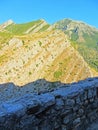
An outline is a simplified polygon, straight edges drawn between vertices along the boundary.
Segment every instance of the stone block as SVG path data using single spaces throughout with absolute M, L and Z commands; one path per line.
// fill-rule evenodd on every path
M 87 100 L 87 91 L 84 91 L 84 100 Z
M 61 98 L 57 98 L 56 100 L 55 109 L 58 110 L 59 110 L 64 108 L 64 103 L 62 99 Z
M 93 97 L 93 91 L 94 90 L 90 89 L 88 91 L 88 97 L 87 95 L 88 99 L 89 99 Z
M 66 116 L 63 118 L 63 124 L 66 125 L 70 122 L 70 124 L 73 119 L 73 114 L 70 114 Z
M 60 130 L 67 130 L 66 125 L 62 125 L 62 129 Z
M 65 103 L 65 106 L 74 106 L 75 104 L 75 100 L 73 99 L 67 99 Z
M 40 105 L 44 107 L 45 108 L 46 108 L 55 104 L 55 98 L 52 94 L 48 93 L 44 94 L 39 95 L 39 97 L 38 97 L 40 101 L 41 104 Z
M 15 104 L 9 103 L 4 103 L 3 102 L 2 107 L 6 112 L 6 113 L 11 114 L 16 114 L 16 112 L 18 117 L 19 115 L 19 117 L 24 115 L 26 111 L 26 108 L 24 107 L 25 106 L 19 103 L 13 103 Z
M 80 118 L 76 118 L 73 122 L 73 126 L 75 126 L 79 124 L 80 124 L 81 121 Z
M 79 96 L 77 97 L 76 98 L 76 104 L 82 105 L 83 103 L 81 101 Z
M 87 106 L 88 106 L 88 102 L 89 104 L 88 100 L 85 100 L 84 104 L 82 105 Z
M 98 108 L 98 101 L 96 99 L 92 104 L 92 109 L 94 109 Z
M 84 112 L 84 110 L 83 109 L 79 109 L 78 112 L 79 116 L 83 116 Z

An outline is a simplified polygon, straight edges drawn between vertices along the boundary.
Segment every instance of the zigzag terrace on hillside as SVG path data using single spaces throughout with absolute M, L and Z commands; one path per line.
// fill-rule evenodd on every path
M 41 19 L 36 21 L 31 22 L 22 24 L 17 24 L 10 20 L 1 25 L 0 26 L 0 83 L 4 83 L 11 82 L 15 83 L 17 85 L 21 86 L 39 79 L 45 79 L 48 81 L 52 82 L 59 81 L 63 83 L 70 83 L 85 79 L 85 78 L 90 77 L 98 76 L 98 29 L 97 29 L 82 22 L 72 21 L 74 20 L 65 19 L 56 23 L 52 25 L 48 24 L 45 20 Z

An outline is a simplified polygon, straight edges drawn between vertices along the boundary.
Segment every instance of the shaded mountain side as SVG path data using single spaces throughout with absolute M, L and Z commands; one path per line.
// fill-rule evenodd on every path
M 71 43 L 73 47 L 79 51 L 79 52 L 83 57 L 88 64 L 97 71 L 98 71 L 98 29 L 95 28 L 80 21 L 76 21 L 69 19 L 63 19 L 63 20 L 56 22 L 52 27 L 63 31 L 70 39 L 72 41 Z
M 11 35 L 10 39 L 5 40 L 5 41 L 2 45 L 0 51 L 0 83 L 10 82 L 14 82 L 17 85 L 23 85 L 30 82 L 43 78 L 49 81 L 60 81 L 66 83 L 73 82 L 90 77 L 97 75 L 88 65 L 76 50 L 71 46 L 70 42 L 67 37 L 62 31 L 52 30 L 50 31 L 36 32 L 36 33 L 25 35 L 17 36 L 19 35 Z

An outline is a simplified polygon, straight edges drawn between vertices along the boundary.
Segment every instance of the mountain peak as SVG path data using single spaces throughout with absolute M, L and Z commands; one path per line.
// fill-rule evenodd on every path
M 12 19 L 9 19 L 6 23 L 10 24 L 14 23 Z
M 41 21 L 46 24 L 48 24 L 46 20 L 41 18 L 40 21 Z
M 93 29 L 98 31 L 98 29 L 92 25 L 89 24 L 80 20 L 75 20 L 70 18 L 66 18 L 62 20 L 60 20 L 66 23 L 67 21 L 67 24 L 70 23 L 74 25 L 85 26 L 85 27 L 89 27 Z M 60 22 L 59 20 L 58 22 Z
M 13 20 L 9 19 L 9 20 L 0 25 L 0 28 L 3 29 L 10 25 L 14 23 Z

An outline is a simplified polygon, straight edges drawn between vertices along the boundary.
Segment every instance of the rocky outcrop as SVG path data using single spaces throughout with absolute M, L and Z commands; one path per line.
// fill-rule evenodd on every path
M 98 117 L 98 77 L 96 78 L 90 78 L 84 81 L 81 81 L 77 83 L 74 83 L 70 85 L 63 86 L 60 88 L 56 90 L 42 94 L 36 95 L 38 94 L 25 95 L 16 99 L 11 100 L 0 104 L 0 130 L 86 130 L 87 125 L 93 121 Z
M 24 34 L 35 33 L 39 31 L 47 25 L 48 25 L 48 23 L 42 19 L 41 20 L 39 24 L 36 24 L 27 30 Z
M 8 20 L 8 21 L 0 25 L 0 31 L 7 27 L 8 26 L 14 23 L 12 20 Z

